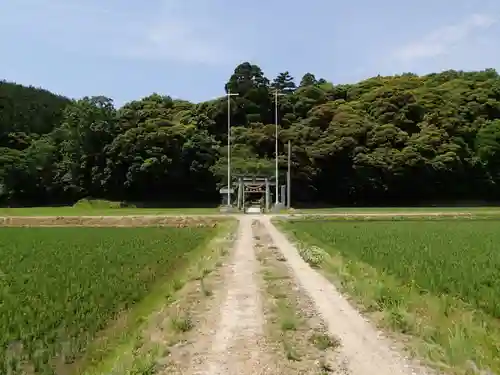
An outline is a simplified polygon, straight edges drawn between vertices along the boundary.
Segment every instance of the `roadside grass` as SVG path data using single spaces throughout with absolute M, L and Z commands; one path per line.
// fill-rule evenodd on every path
M 313 334 L 310 338 L 311 343 L 317 347 L 320 350 L 324 351 L 331 348 L 335 349 L 339 347 L 341 345 L 340 340 L 336 338 L 324 333 L 313 333 Z
M 275 311 L 277 315 L 280 328 L 282 332 L 292 331 L 296 331 L 298 326 L 301 324 L 299 317 L 293 306 L 288 299 L 284 289 L 280 284 L 280 281 L 288 279 L 290 277 L 282 273 L 279 275 L 277 270 L 271 270 L 269 266 L 264 270 L 263 277 L 267 287 L 267 292 L 273 297 L 275 304 Z
M 192 305 L 205 298 L 209 298 L 212 294 L 207 292 L 205 281 L 215 269 L 222 266 L 222 261 L 229 253 L 228 249 L 231 245 L 237 223 L 234 219 L 223 223 L 218 227 L 217 232 L 210 242 L 189 253 L 189 257 L 185 268 L 173 271 L 173 275 L 168 282 L 159 285 L 145 300 L 140 303 L 129 313 L 129 322 L 118 339 L 114 338 L 94 347 L 88 355 L 94 360 L 75 373 L 85 375 L 120 375 L 124 374 L 151 375 L 160 372 L 166 368 L 171 347 L 177 343 L 196 326 L 191 316 Z M 161 335 L 161 343 L 152 337 Z M 101 354 L 97 356 L 98 350 L 102 350 Z
M 262 258 L 261 262 L 265 267 L 263 271 L 263 278 L 266 286 L 266 290 L 272 301 L 272 312 L 274 316 L 274 332 L 275 336 L 282 346 L 286 359 L 293 361 L 302 361 L 302 355 L 298 348 L 298 344 L 295 335 L 297 330 L 300 325 L 304 324 L 294 306 L 291 302 L 284 286 L 280 281 L 285 280 L 288 276 L 270 266 L 268 260 Z
M 487 374 L 500 373 L 500 322 L 495 313 L 500 289 L 495 290 L 497 277 L 491 273 L 500 267 L 494 260 L 499 258 L 493 253 L 497 226 L 494 221 L 449 220 L 445 222 L 438 221 L 412 220 L 400 231 L 396 227 L 401 221 L 335 221 L 319 223 L 308 221 L 294 221 L 276 220 L 276 224 L 296 239 L 300 253 L 307 262 L 315 266 L 341 290 L 347 294 L 372 321 L 398 336 L 406 345 L 411 354 L 443 373 L 452 374 Z M 417 236 L 419 230 L 429 231 L 428 237 L 407 241 L 410 236 Z M 481 287 L 484 294 L 484 301 L 473 299 L 474 290 Z M 418 276 L 441 281 L 441 285 L 428 284 L 423 288 L 424 281 Z M 439 252 L 439 248 L 449 250 L 448 258 Z M 424 254 L 431 255 L 430 263 L 416 263 L 426 261 Z M 470 262 L 469 273 L 464 273 L 467 266 L 462 262 Z M 463 224 L 454 231 L 452 225 Z M 473 225 L 467 233 L 467 224 Z M 448 228 L 448 237 L 442 233 Z M 456 279 L 450 276 L 455 271 Z M 310 254 L 321 254 L 314 258 Z M 368 227 L 378 223 L 378 227 Z M 464 284 L 461 290 L 460 281 Z
M 182 314 L 184 315 L 171 317 L 171 328 L 177 333 L 182 333 L 189 332 L 192 328 L 193 330 L 194 324 L 192 318 L 187 314 Z

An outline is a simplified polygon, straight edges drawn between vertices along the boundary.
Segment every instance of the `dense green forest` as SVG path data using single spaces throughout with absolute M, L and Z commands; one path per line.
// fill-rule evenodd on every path
M 286 173 L 286 143 L 291 139 L 293 201 L 311 203 L 375 205 L 410 204 L 433 201 L 498 200 L 500 192 L 500 76 L 492 69 L 476 72 L 449 71 L 421 76 L 409 73 L 390 77 L 377 76 L 355 84 L 335 85 L 308 73 L 298 83 L 285 71 L 270 81 L 257 65 L 245 62 L 237 66 L 224 88 L 238 95 L 231 98 L 233 173 L 272 174 L 274 167 L 274 99 L 272 93 L 275 87 L 286 95 L 279 97 L 279 121 L 280 169 Z M 4 205 L 70 203 L 84 197 L 129 201 L 194 202 L 219 202 L 218 187 L 226 183 L 227 143 L 227 100 L 225 96 L 213 101 L 194 103 L 156 94 L 115 108 L 111 99 L 100 96 L 71 100 L 40 89 L 0 81 L 0 199 Z

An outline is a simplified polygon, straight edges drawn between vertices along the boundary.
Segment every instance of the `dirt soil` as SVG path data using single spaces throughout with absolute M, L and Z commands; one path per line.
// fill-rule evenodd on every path
M 401 217 L 416 218 L 439 217 L 449 217 L 453 218 L 462 217 L 473 217 L 475 213 L 467 212 L 427 212 L 384 212 L 362 213 L 363 212 L 355 213 L 312 213 L 304 214 L 298 213 L 278 215 L 271 215 L 271 217 L 303 218 L 301 217 L 311 218 L 315 218 L 315 219 L 324 217 L 327 218 L 367 218 L 365 219 L 374 218 L 397 218 Z
M 193 314 L 197 315 L 195 327 L 186 338 L 185 343 L 171 351 L 168 361 L 170 366 L 162 374 L 211 374 L 215 375 L 230 374 L 239 375 L 280 374 L 270 346 L 264 332 L 264 319 L 258 274 L 258 265 L 253 248 L 251 218 L 243 215 L 240 219 L 236 240 L 227 264 L 220 271 L 218 282 L 213 284 L 214 294 L 204 311 L 194 310 Z
M 240 220 L 240 225 L 231 263 L 228 268 L 224 285 L 223 300 L 217 312 L 218 322 L 208 331 L 212 333 L 208 344 L 203 352 L 199 353 L 195 364 L 187 374 L 237 374 L 241 375 L 266 374 L 279 374 L 264 334 L 264 321 L 261 296 L 259 289 L 258 272 L 258 263 L 253 250 L 251 220 L 249 216 L 243 216 Z
M 25 216 L 27 217 L 19 216 L 0 217 L 0 227 L 72 227 L 76 226 L 95 227 L 136 227 L 159 226 L 184 227 L 191 227 L 216 226 L 219 221 L 228 220 L 228 217 L 218 216 L 174 216 L 152 215 L 145 215 L 143 216 Z
M 123 216 L 8 216 L 0 217 L 0 227 L 46 227 L 50 226 L 55 227 L 77 226 L 100 227 L 134 227 L 157 226 L 189 227 L 192 226 L 216 226 L 217 222 L 234 218 L 239 218 L 243 215 L 132 215 L 125 215 Z M 473 216 L 473 213 L 460 212 L 379 212 L 377 213 L 329 213 L 307 214 L 295 213 L 297 214 L 277 214 L 266 216 L 270 218 L 276 217 L 291 218 L 310 217 L 318 218 L 322 217 L 355 218 L 398 217 L 466 217 Z

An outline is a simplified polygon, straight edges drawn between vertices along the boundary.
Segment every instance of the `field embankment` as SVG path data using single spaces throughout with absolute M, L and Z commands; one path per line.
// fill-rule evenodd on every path
M 423 206 L 407 207 L 401 206 L 403 207 L 346 207 L 306 208 L 293 210 L 297 213 L 302 214 L 309 214 L 313 215 L 318 214 L 386 214 L 402 214 L 407 215 L 431 213 L 432 214 L 447 214 L 460 213 L 464 214 L 468 213 L 473 214 L 500 214 L 500 206 Z
M 135 216 L 18 216 L 0 217 L 0 227 L 73 227 L 77 226 L 84 227 L 144 227 L 153 226 L 188 227 L 195 227 L 216 226 L 218 222 L 226 221 L 229 217 L 219 216 L 174 216 L 152 215 L 139 215 Z
M 154 215 L 171 216 L 180 215 L 178 216 L 189 215 L 220 215 L 219 208 L 132 208 L 128 207 L 122 208 L 97 207 L 81 206 L 64 206 L 62 207 L 30 207 L 12 208 L 0 207 L 0 217 L 21 216 L 125 216 L 129 215 L 136 216 Z
M 303 257 L 319 269 L 353 299 L 368 317 L 403 339 L 413 354 L 423 358 L 442 373 L 465 374 L 488 370 L 500 373 L 500 310 L 497 303 L 500 293 L 500 257 L 496 247 L 500 239 L 498 229 L 499 222 L 495 217 L 481 219 L 476 217 L 467 219 L 436 218 L 432 220 L 412 219 L 391 220 L 379 218 L 361 220 L 349 219 L 302 220 L 280 221 L 279 225 L 287 231 L 299 242 Z

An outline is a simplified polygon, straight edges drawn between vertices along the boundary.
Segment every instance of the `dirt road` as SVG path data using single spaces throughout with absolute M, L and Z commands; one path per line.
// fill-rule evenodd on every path
M 197 341 L 191 347 L 196 353 L 192 355 L 186 374 L 230 375 L 281 374 L 339 374 L 362 375 L 396 375 L 427 374 L 431 372 L 416 365 L 395 350 L 389 339 L 385 338 L 351 306 L 332 284 L 311 268 L 302 260 L 293 245 L 280 233 L 267 216 L 240 216 L 238 234 L 230 262 L 227 266 L 219 297 L 219 304 L 213 306 L 210 316 L 197 333 Z M 290 355 L 290 342 L 285 342 L 286 330 L 294 332 L 298 328 L 281 326 L 282 331 L 277 336 L 272 333 L 279 315 L 265 315 L 263 305 L 272 307 L 272 298 L 293 301 L 299 298 L 307 298 L 311 303 L 304 305 L 299 302 L 292 305 L 299 310 L 306 305 L 314 311 L 295 311 L 300 321 L 305 322 L 320 319 L 324 325 L 329 337 L 338 339 L 338 344 L 324 346 L 333 349 L 334 361 L 339 366 L 326 366 L 317 355 L 319 350 L 309 351 L 306 347 L 311 340 L 294 341 L 304 356 L 299 360 Z M 275 254 L 282 254 L 280 259 L 287 275 L 273 276 L 269 274 L 265 282 L 260 269 L 271 252 L 259 251 L 263 247 L 275 250 Z M 289 287 L 281 291 L 282 297 L 271 296 L 264 285 L 272 279 L 292 279 L 298 287 Z M 293 361 L 307 363 L 307 368 L 293 365 Z M 252 224 L 260 227 L 258 234 L 252 229 Z M 260 239 L 264 235 L 268 237 L 267 244 Z M 302 330 L 300 336 L 308 336 L 308 332 Z M 260 259 L 256 260 L 256 248 Z
M 217 316 L 219 317 L 213 337 L 209 340 L 208 351 L 201 354 L 203 358 L 196 358 L 199 365 L 195 365 L 189 374 L 236 374 L 242 375 L 263 374 L 278 374 L 277 369 L 275 368 L 268 350 L 264 333 L 264 320 L 257 272 L 258 264 L 253 250 L 251 220 L 247 215 L 241 218 L 233 256 L 224 283 L 223 301 Z

